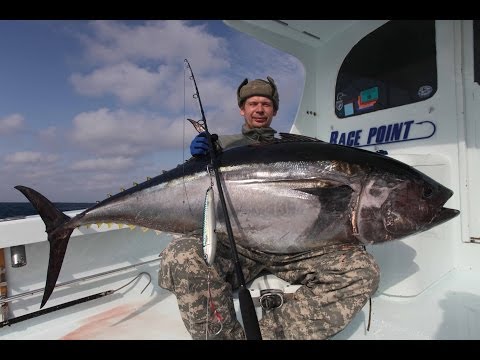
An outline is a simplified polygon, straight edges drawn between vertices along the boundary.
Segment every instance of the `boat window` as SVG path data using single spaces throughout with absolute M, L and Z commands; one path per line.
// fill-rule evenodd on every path
M 398 20 L 392 20 L 370 33 L 356 44 L 344 59 L 338 74 L 335 92 L 335 111 L 338 118 L 343 118 L 400 106 L 425 100 L 433 96 L 437 89 L 437 73 L 435 39 L 435 20 L 414 20 L 410 21 Z
M 480 21 L 478 20 L 474 20 L 473 23 L 473 30 L 474 52 L 474 81 L 478 84 L 480 84 Z

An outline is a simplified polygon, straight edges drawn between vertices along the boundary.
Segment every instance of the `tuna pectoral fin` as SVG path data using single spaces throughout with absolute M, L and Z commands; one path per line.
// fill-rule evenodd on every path
M 349 204 L 351 200 L 352 195 L 354 192 L 350 186 L 346 185 L 339 186 L 322 187 L 302 188 L 295 189 L 318 197 L 320 203 L 326 208 L 330 208 L 332 207 L 341 210 L 346 209 Z
M 48 235 L 48 240 L 50 244 L 50 248 L 49 261 L 46 284 L 42 301 L 40 308 L 44 306 L 53 291 L 61 269 L 69 239 L 73 229 L 65 228 L 62 226 L 71 219 L 59 210 L 45 197 L 33 189 L 23 186 L 15 186 L 15 188 L 24 194 L 38 212 L 45 224 Z

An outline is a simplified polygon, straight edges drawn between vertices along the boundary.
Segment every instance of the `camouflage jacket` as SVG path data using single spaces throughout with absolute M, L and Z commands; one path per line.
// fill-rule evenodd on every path
M 242 127 L 242 134 L 226 135 L 220 135 L 217 143 L 223 151 L 224 150 L 235 147 L 240 146 L 258 143 L 258 142 L 269 141 L 273 139 L 276 132 L 277 131 L 270 127 L 264 128 L 258 128 L 250 129 L 244 124 Z

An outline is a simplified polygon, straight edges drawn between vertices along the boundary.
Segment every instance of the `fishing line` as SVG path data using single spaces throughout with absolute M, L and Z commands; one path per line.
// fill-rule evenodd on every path
M 182 175 L 184 194 L 184 198 L 182 202 L 185 206 L 185 202 L 186 203 L 190 212 L 190 215 L 193 216 L 193 212 L 189 202 L 185 179 L 185 133 L 186 105 L 186 73 L 187 69 L 183 66 L 184 74 L 184 78 L 183 76 L 184 82 L 183 90 L 184 96 L 183 95 L 184 115 L 184 119 L 182 129 Z M 186 231 L 186 227 L 185 229 L 186 224 L 184 224 L 184 228 L 183 230 L 184 234 Z
M 369 311 L 368 318 L 367 329 L 366 327 L 367 332 L 370 331 L 371 320 L 372 316 L 372 299 L 370 295 L 369 300 Z M 365 250 L 363 251 L 367 251 L 366 247 L 364 244 L 362 247 Z
M 369 299 L 369 314 L 367 327 L 367 331 L 370 331 L 371 320 L 372 312 L 372 300 L 370 296 Z

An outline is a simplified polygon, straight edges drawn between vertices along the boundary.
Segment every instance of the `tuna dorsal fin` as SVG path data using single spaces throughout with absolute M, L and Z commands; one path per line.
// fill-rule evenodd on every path
M 316 138 L 297 134 L 287 133 L 280 132 L 279 135 L 282 141 L 294 141 L 313 142 L 325 142 Z

